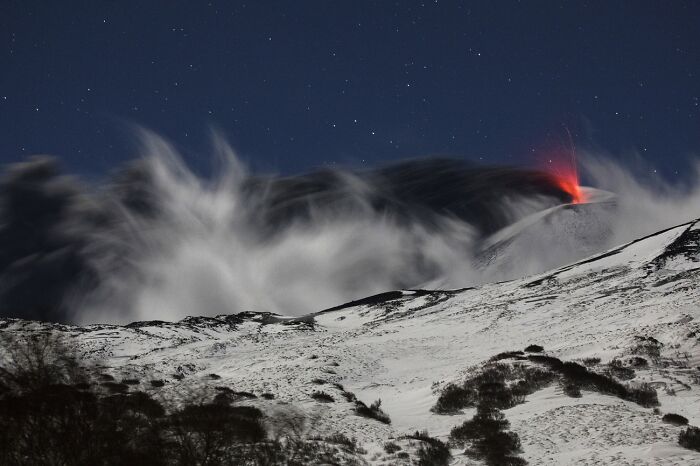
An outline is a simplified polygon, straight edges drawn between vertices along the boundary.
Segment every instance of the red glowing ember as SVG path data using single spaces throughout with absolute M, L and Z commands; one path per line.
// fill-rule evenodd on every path
M 579 179 L 574 151 L 573 150 L 568 154 L 557 152 L 550 155 L 547 166 L 548 170 L 555 178 L 558 186 L 570 195 L 574 204 L 582 203 L 586 201 L 584 192 L 583 192 L 579 183 Z

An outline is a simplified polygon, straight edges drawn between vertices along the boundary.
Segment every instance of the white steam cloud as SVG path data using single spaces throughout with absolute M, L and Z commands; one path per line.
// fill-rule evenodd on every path
M 382 174 L 404 193 L 387 195 L 383 178 L 369 180 L 360 173 L 338 171 L 304 181 L 250 176 L 222 138 L 214 138 L 215 155 L 222 165 L 214 179 L 203 179 L 190 172 L 171 145 L 151 133 L 143 133 L 143 155 L 137 170 L 97 191 L 88 192 L 56 175 L 47 162 L 11 169 L 0 187 L 0 240 L 15 247 L 0 254 L 0 292 L 5 305 L 0 315 L 89 323 L 146 320 L 177 320 L 187 316 L 228 314 L 246 311 L 268 311 L 285 315 L 302 315 L 377 293 L 402 288 L 459 288 L 541 272 L 676 224 L 700 217 L 700 185 L 678 187 L 658 182 L 644 182 L 608 158 L 587 154 L 581 159 L 583 171 L 594 186 L 615 193 L 614 199 L 593 191 L 594 202 L 568 206 L 549 178 L 525 170 L 473 168 L 468 187 L 452 180 L 451 165 L 429 164 L 425 177 L 436 176 L 431 189 L 402 185 L 407 180 L 417 180 L 406 175 L 407 165 Z M 14 312 L 34 295 L 38 286 L 55 300 L 38 302 L 36 313 L 23 314 Z M 459 189 L 442 197 L 432 190 L 451 183 Z M 333 190 L 319 188 L 313 198 L 306 191 L 328 184 L 330 176 Z M 63 301 L 63 314 L 54 314 L 54 301 Z M 464 205 L 456 198 L 464 195 L 475 201 Z

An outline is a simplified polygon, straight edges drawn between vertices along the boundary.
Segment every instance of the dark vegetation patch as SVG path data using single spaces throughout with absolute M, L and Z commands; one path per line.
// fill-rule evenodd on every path
M 600 363 L 601 361 L 602 360 L 598 357 L 590 357 L 588 358 L 583 358 L 582 360 L 583 364 L 589 367 L 594 366 Z
M 158 380 L 151 380 L 150 383 L 152 387 L 159 388 L 164 386 L 165 384 L 166 383 L 162 380 Z
M 275 395 L 271 393 L 266 392 L 261 394 L 261 398 L 268 400 L 272 400 L 275 399 Z
M 417 464 L 420 466 L 448 466 L 452 457 L 448 444 L 436 438 L 430 437 L 427 431 L 420 432 L 416 431 L 414 434 L 405 436 L 405 438 L 422 442 L 416 453 L 418 458 Z
M 393 454 L 401 450 L 402 448 L 397 444 L 393 442 L 386 442 L 383 447 L 385 452 L 388 454 Z
M 626 386 L 619 382 L 609 375 L 596 373 L 575 362 L 565 362 L 553 357 L 541 355 L 532 355 L 527 358 L 534 362 L 543 365 L 553 372 L 564 378 L 569 383 L 575 384 L 581 389 L 587 389 L 604 394 L 615 396 L 624 400 L 631 401 L 645 407 L 653 407 L 659 405 L 657 394 L 655 390 L 647 384 L 641 384 L 635 387 Z
M 325 392 L 321 391 L 316 391 L 311 394 L 311 398 L 312 398 L 317 401 L 327 403 L 334 402 L 335 400 L 333 397 Z
M 629 357 L 628 363 L 630 366 L 638 368 L 644 368 L 648 367 L 648 361 L 643 357 L 635 356 L 630 358 Z
M 531 344 L 525 348 L 525 352 L 534 353 L 540 353 L 544 351 L 544 349 L 542 346 L 534 344 Z
M 359 446 L 355 438 L 349 438 L 345 435 L 341 433 L 337 433 L 330 436 L 320 439 L 328 443 L 336 445 L 340 445 L 345 451 L 352 453 L 359 453 L 363 454 L 366 453 L 366 450 Z
M 83 363 L 62 340 L 44 334 L 15 341 L 0 335 L 0 384 L 5 388 L 0 395 L 0 465 L 63 465 L 68 466 L 91 465 L 204 465 L 341 464 L 362 464 L 357 455 L 364 453 L 354 440 L 339 435 L 320 440 L 304 438 L 306 418 L 291 407 L 268 417 L 257 407 L 236 404 L 239 392 L 222 387 L 218 394 L 229 398 L 209 403 L 210 392 L 190 393 L 196 402 L 186 402 L 169 408 L 143 391 L 129 391 L 130 385 L 107 380 L 92 381 L 94 370 Z M 118 390 L 110 390 L 110 386 L 119 386 Z
M 573 362 L 564 362 L 557 358 L 543 354 L 530 354 L 522 362 L 522 355 L 517 352 L 506 352 L 494 356 L 475 373 L 459 384 L 448 384 L 442 390 L 432 411 L 441 414 L 455 414 L 466 408 L 477 408 L 473 418 L 452 429 L 449 442 L 459 447 L 466 447 L 465 454 L 490 465 L 521 465 L 527 463 L 517 454 L 522 451 L 518 434 L 509 430 L 509 424 L 501 410 L 507 409 L 524 402 L 527 396 L 557 381 L 567 396 L 582 397 L 581 389 L 586 389 L 610 395 L 648 407 L 658 406 L 658 398 L 655 390 L 647 384 L 632 386 L 621 384 L 615 377 L 629 379 L 634 377 L 634 370 L 617 361 L 607 365 L 605 374 L 594 372 L 583 365 Z M 525 350 L 531 352 L 541 347 L 532 348 L 533 344 Z M 597 364 L 601 361 L 596 358 L 588 364 Z
M 381 400 L 379 399 L 373 402 L 369 407 L 363 402 L 355 398 L 355 412 L 360 416 L 368 418 L 374 419 L 385 424 L 391 424 L 391 421 L 389 417 L 381 408 Z
M 652 359 L 656 359 L 660 357 L 661 351 L 664 345 L 653 337 L 645 336 L 635 336 L 635 343 L 631 349 L 631 354 L 641 355 L 645 355 L 651 357 Z
M 700 429 L 694 426 L 690 426 L 679 434 L 679 445 L 685 448 L 690 449 L 697 451 L 700 451 Z
M 526 359 L 523 351 L 510 351 L 506 352 L 500 353 L 490 358 L 488 362 L 496 362 L 501 360 L 510 359 L 522 360 Z
M 568 396 L 574 398 L 580 398 L 582 395 L 580 388 L 577 384 L 565 379 L 561 380 L 561 385 L 563 393 Z
M 324 379 L 316 378 L 312 380 L 311 383 L 318 385 L 322 385 L 326 384 L 326 381 Z
M 511 364 L 489 363 L 480 372 L 464 381 L 461 385 L 449 384 L 442 391 L 432 411 L 441 414 L 454 414 L 459 412 L 463 409 L 476 407 L 478 403 L 486 401 L 491 405 L 499 409 L 506 409 L 523 402 L 526 396 L 550 384 L 555 378 L 554 374 L 537 367 L 533 367 L 520 363 Z
M 613 359 L 608 365 L 606 372 L 611 376 L 623 380 L 630 380 L 634 378 L 636 374 L 634 370 L 630 367 L 624 366 L 622 362 L 618 359 Z
M 475 407 L 477 411 L 473 418 L 454 428 L 450 433 L 450 442 L 457 447 L 467 447 L 464 453 L 475 459 L 483 461 L 489 465 L 522 465 L 527 463 L 517 455 L 521 450 L 520 440 L 516 432 L 508 431 L 509 424 L 501 411 L 523 402 L 526 396 L 552 383 L 556 378 L 554 374 L 538 367 L 534 367 L 518 362 L 511 364 L 495 363 L 491 362 L 484 366 L 480 372 L 469 378 L 461 385 L 452 384 L 445 387 L 432 411 L 440 414 L 458 413 L 462 408 Z
M 679 426 L 686 425 L 688 424 L 688 419 L 683 416 L 677 414 L 671 413 L 667 413 L 662 417 L 662 421 L 671 424 Z
M 483 461 L 488 465 L 498 466 L 505 465 L 523 465 L 528 463 L 516 455 L 522 451 L 520 440 L 517 433 L 507 430 L 510 425 L 501 411 L 485 403 L 478 406 L 476 415 L 471 419 L 452 429 L 450 433 L 450 441 L 455 445 L 461 447 L 467 446 L 465 454 L 475 459 Z

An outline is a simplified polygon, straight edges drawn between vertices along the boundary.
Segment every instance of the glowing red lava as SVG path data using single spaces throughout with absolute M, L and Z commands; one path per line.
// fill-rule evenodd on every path
M 570 154 L 555 153 L 550 156 L 548 160 L 548 171 L 554 176 L 559 187 L 570 195 L 572 199 L 572 203 L 576 204 L 586 202 L 585 195 L 579 183 L 579 179 L 574 152 L 572 150 Z

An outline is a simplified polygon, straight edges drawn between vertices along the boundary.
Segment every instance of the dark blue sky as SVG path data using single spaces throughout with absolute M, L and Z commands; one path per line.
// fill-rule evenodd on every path
M 700 153 L 700 2 L 632 1 L 563 2 L 545 1 L 510 2 L 309 0 L 291 1 L 59 1 L 2 0 L 0 7 L 0 163 L 14 162 L 36 152 L 60 155 L 69 170 L 89 175 L 103 174 L 134 155 L 127 124 L 141 124 L 169 138 L 186 151 L 189 164 L 204 172 L 211 163 L 206 143 L 210 125 L 218 125 L 244 159 L 258 169 L 298 173 L 326 163 L 360 165 L 431 154 L 449 154 L 494 163 L 531 164 L 543 148 L 566 143 L 568 127 L 577 146 L 604 149 L 620 156 L 636 150 L 670 176 L 684 167 L 690 155 Z

